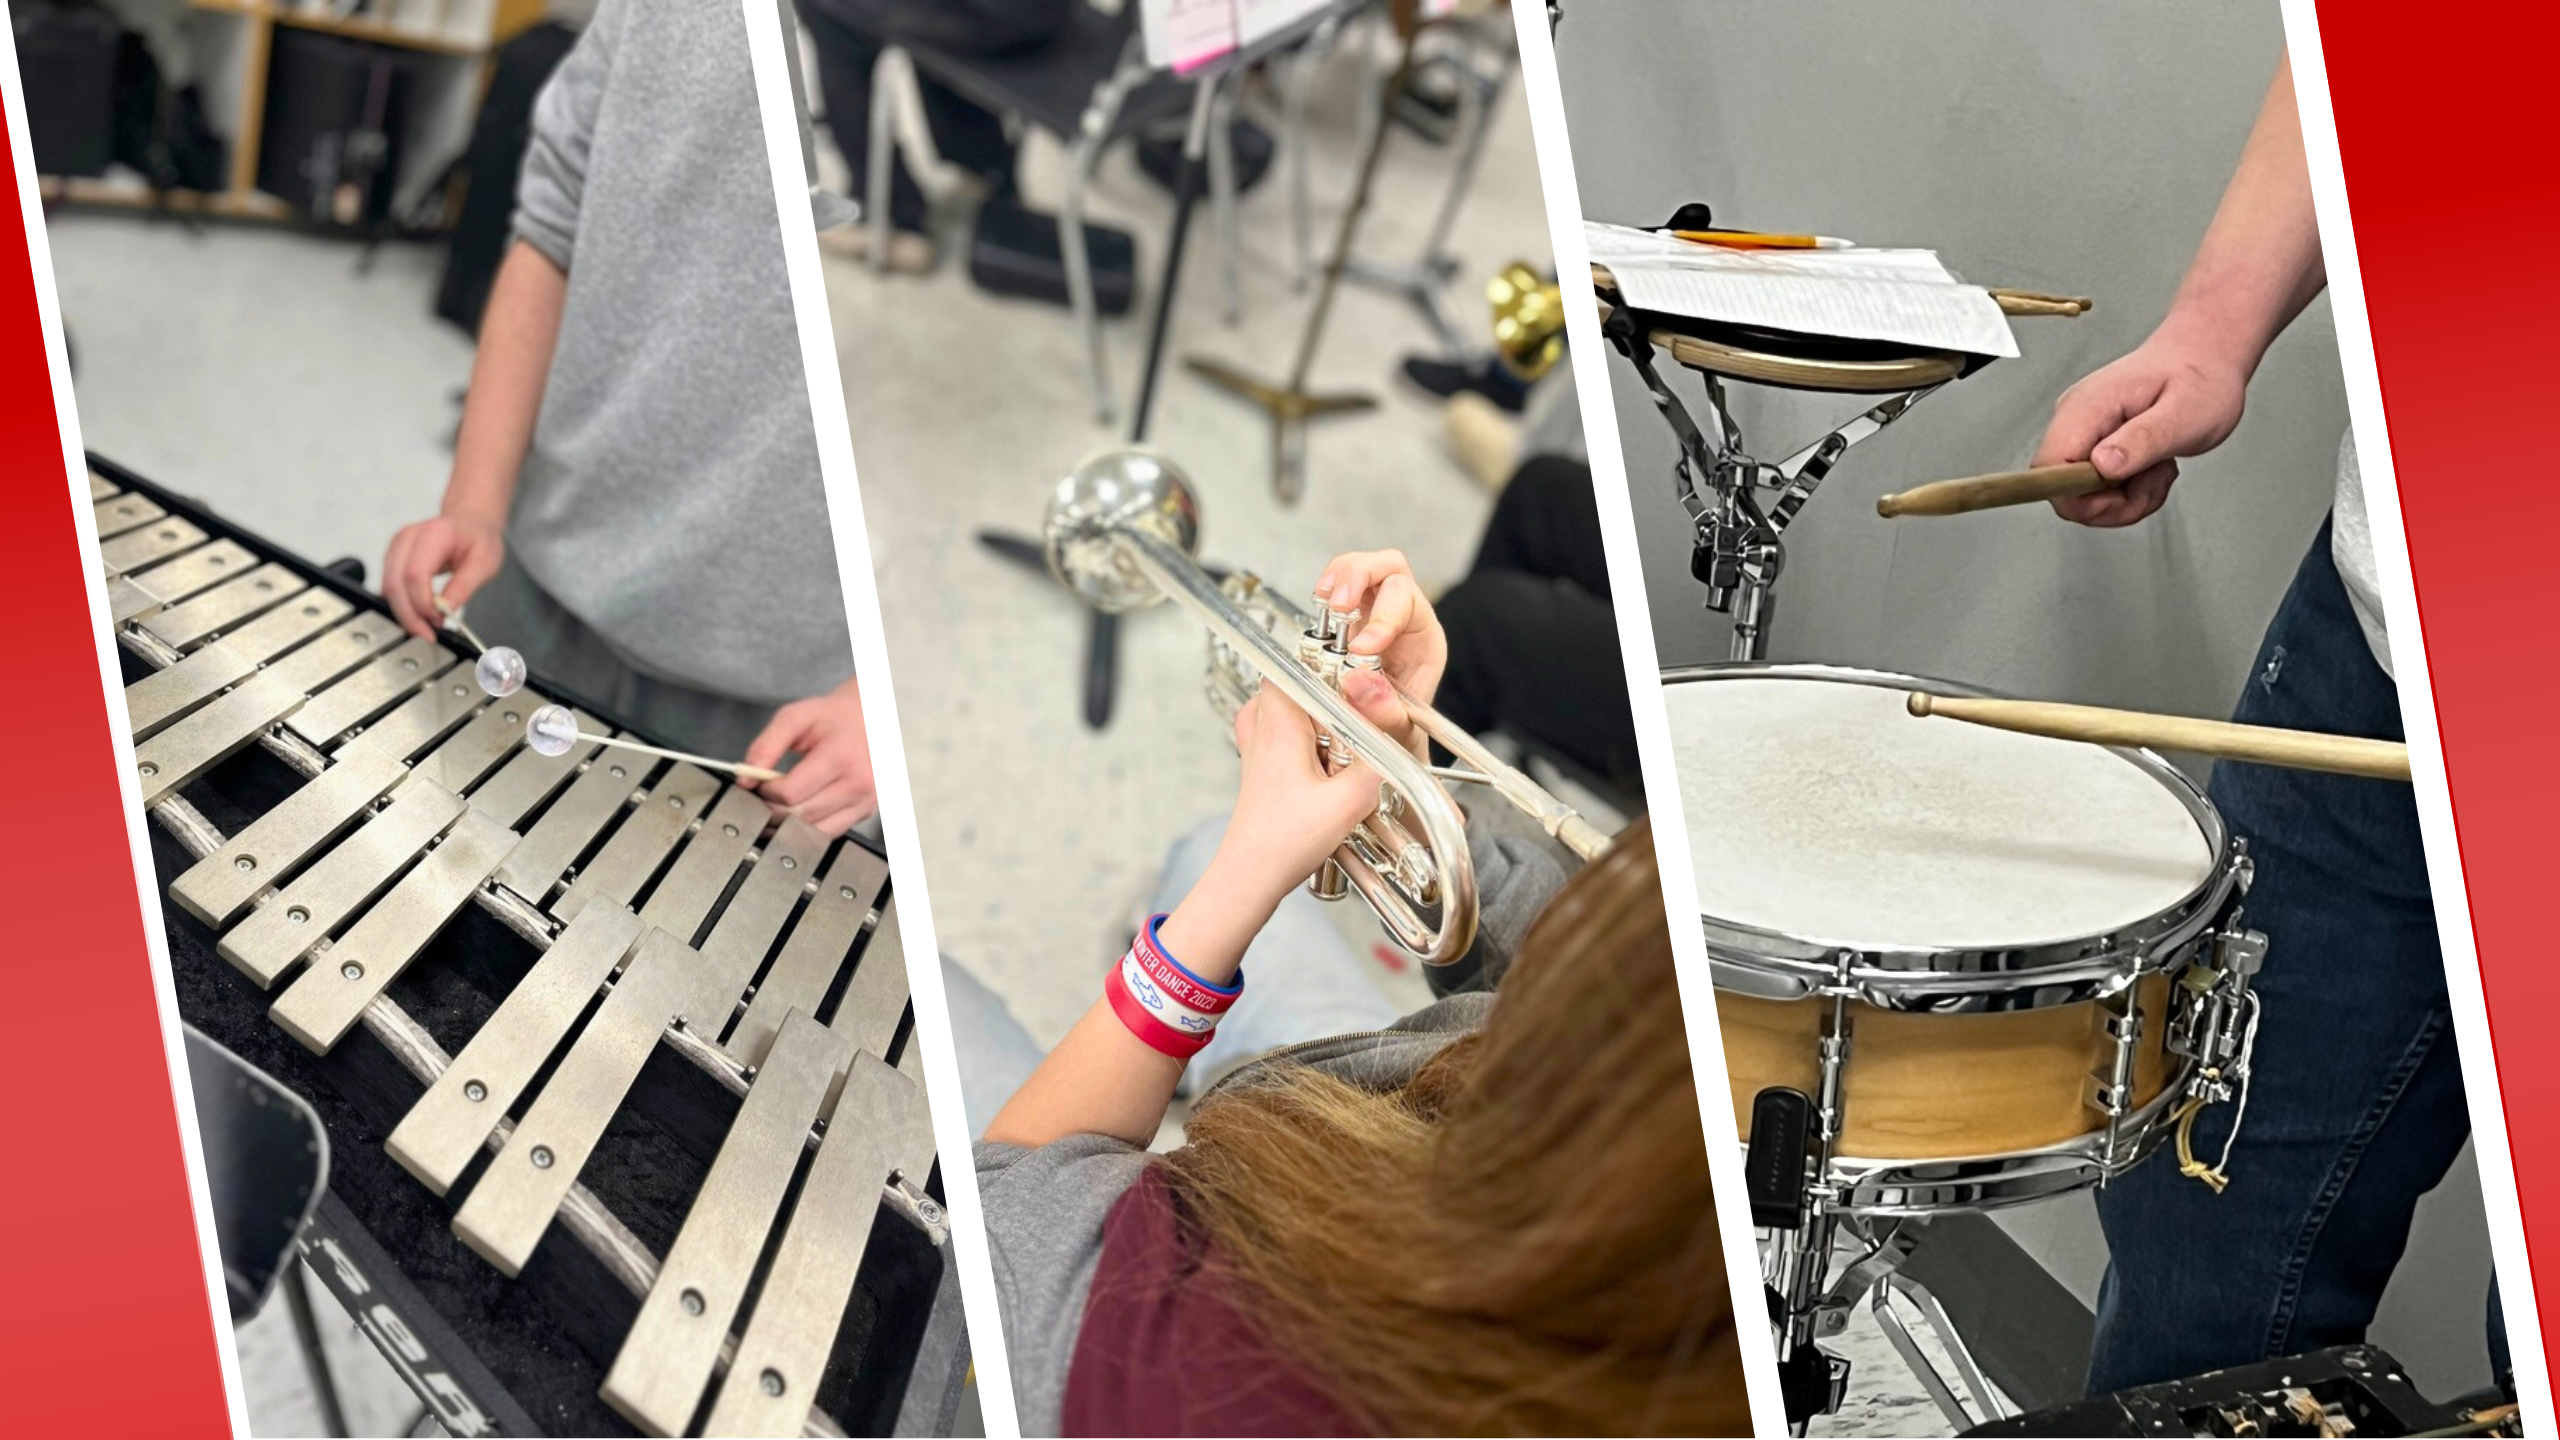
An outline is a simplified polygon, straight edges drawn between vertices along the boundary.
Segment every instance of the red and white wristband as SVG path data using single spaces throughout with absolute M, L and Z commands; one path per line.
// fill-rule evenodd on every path
M 1105 995 L 1114 1013 L 1140 1040 L 1161 1053 L 1185 1060 L 1206 1046 L 1220 1020 L 1242 992 L 1244 980 L 1240 972 L 1232 984 L 1220 986 L 1184 968 L 1163 947 L 1158 930 L 1166 915 L 1151 916 L 1120 963 L 1106 979 Z

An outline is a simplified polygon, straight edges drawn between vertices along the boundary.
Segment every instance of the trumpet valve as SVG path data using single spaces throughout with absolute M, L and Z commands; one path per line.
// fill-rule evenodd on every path
M 1337 656 L 1347 655 L 1348 642 L 1361 611 L 1337 609 L 1330 605 L 1325 595 L 1319 593 L 1313 597 L 1313 618 L 1306 638 L 1318 643 L 1327 653 Z
M 1331 901 L 1343 899 L 1350 894 L 1352 889 L 1347 872 L 1337 861 L 1327 858 L 1307 882 L 1307 890 L 1315 899 Z

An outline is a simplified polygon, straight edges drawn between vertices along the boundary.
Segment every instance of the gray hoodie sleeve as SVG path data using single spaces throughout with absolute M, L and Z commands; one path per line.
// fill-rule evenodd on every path
M 1102 1254 L 1104 1225 L 1109 1213 L 1151 1162 L 1148 1152 L 1115 1138 L 1087 1134 L 1068 1137 L 1034 1149 L 982 1140 L 974 1149 L 980 1200 L 1021 1429 L 1024 1435 L 1060 1434 L 1064 1390 L 1088 1293 Z
M 610 72 L 622 7 L 620 0 L 604 0 L 587 28 L 545 84 L 535 103 L 530 138 L 519 176 L 513 232 L 565 272 L 570 266 L 578 229 L 581 199 L 600 106 Z

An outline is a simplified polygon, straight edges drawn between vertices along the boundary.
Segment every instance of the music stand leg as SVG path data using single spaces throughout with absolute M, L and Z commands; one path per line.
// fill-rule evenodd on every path
M 887 274 L 893 227 L 891 213 L 896 146 L 894 131 L 896 111 L 894 97 L 889 82 L 893 74 L 893 57 L 902 54 L 896 46 L 883 46 L 873 66 L 868 124 L 864 203 L 870 212 L 863 218 L 870 235 L 870 264 L 875 273 Z
M 1207 154 L 1210 188 L 1220 247 L 1222 298 L 1222 319 L 1229 327 L 1238 324 L 1241 317 L 1240 242 L 1236 164 L 1233 131 L 1237 108 L 1233 92 L 1223 92 L 1214 105 Z
M 1325 270 L 1316 293 L 1287 383 L 1275 386 L 1253 379 L 1232 367 L 1193 356 L 1185 365 L 1207 381 L 1267 410 L 1272 423 L 1273 487 L 1281 502 L 1293 504 L 1304 492 L 1305 422 L 1322 415 L 1374 407 L 1374 396 L 1346 393 L 1318 395 L 1307 390 L 1312 365 L 1350 257 L 1350 249 L 1370 197 L 1388 133 L 1383 107 L 1410 79 L 1414 63 L 1419 28 L 1400 37 L 1399 56 L 1392 73 L 1380 90 L 1382 121 L 1371 134 Z
M 1476 70 L 1470 61 L 1474 47 L 1470 43 L 1467 56 L 1450 61 L 1466 76 L 1464 132 L 1452 178 L 1418 258 L 1401 264 L 1353 258 L 1346 268 L 1346 277 L 1401 298 L 1420 313 L 1445 356 L 1464 359 L 1470 350 L 1457 327 L 1448 318 L 1440 299 L 1461 268 L 1458 258 L 1447 250 L 1447 242 L 1469 194 L 1507 76 L 1508 60 L 1499 60 L 1492 74 Z
M 1198 81 L 1185 139 L 1174 212 L 1158 289 L 1157 307 L 1153 315 L 1130 436 L 1133 443 L 1142 443 L 1147 439 L 1153 401 L 1160 375 L 1169 322 L 1178 291 L 1178 281 L 1192 215 L 1202 189 L 1208 133 L 1221 77 L 1213 76 Z

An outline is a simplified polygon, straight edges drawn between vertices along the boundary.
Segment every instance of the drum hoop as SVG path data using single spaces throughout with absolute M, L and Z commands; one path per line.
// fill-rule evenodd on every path
M 2172 1112 L 2183 1097 L 2183 1082 L 2193 1060 L 2173 1055 L 2177 1063 L 2156 1097 L 2124 1117 L 2123 1156 L 2111 1164 L 2105 1159 L 2106 1127 L 2045 1146 L 1983 1155 L 1919 1160 L 1834 1157 L 1826 1180 L 1843 1212 L 1882 1217 L 1988 1211 L 2090 1188 L 2122 1174 L 2152 1157 L 2173 1130 Z M 1914 1190 L 1957 1191 L 1960 1198 L 1926 1202 L 1891 1197 Z M 1952 1178 L 1935 1172 L 1957 1168 L 1981 1172 Z
M 2202 789 L 2153 750 L 2106 746 L 2175 795 L 2202 832 L 2215 859 L 2209 874 L 2179 900 L 2160 911 L 2108 932 L 2028 946 L 2001 948 L 1869 947 L 1740 924 L 1701 914 L 1715 986 L 1770 999 L 1790 1000 L 1842 990 L 1882 1009 L 1932 1011 L 2033 1008 L 2104 998 L 2160 968 L 2227 910 L 2238 889 L 2242 867 L 2238 848 L 2225 822 Z M 1991 689 L 1886 670 L 1812 663 L 1718 662 L 1664 669 L 1659 679 L 1664 686 L 1732 678 L 1801 679 L 2004 699 Z M 1983 1004 L 1991 996 L 2009 997 L 2007 1004 Z

